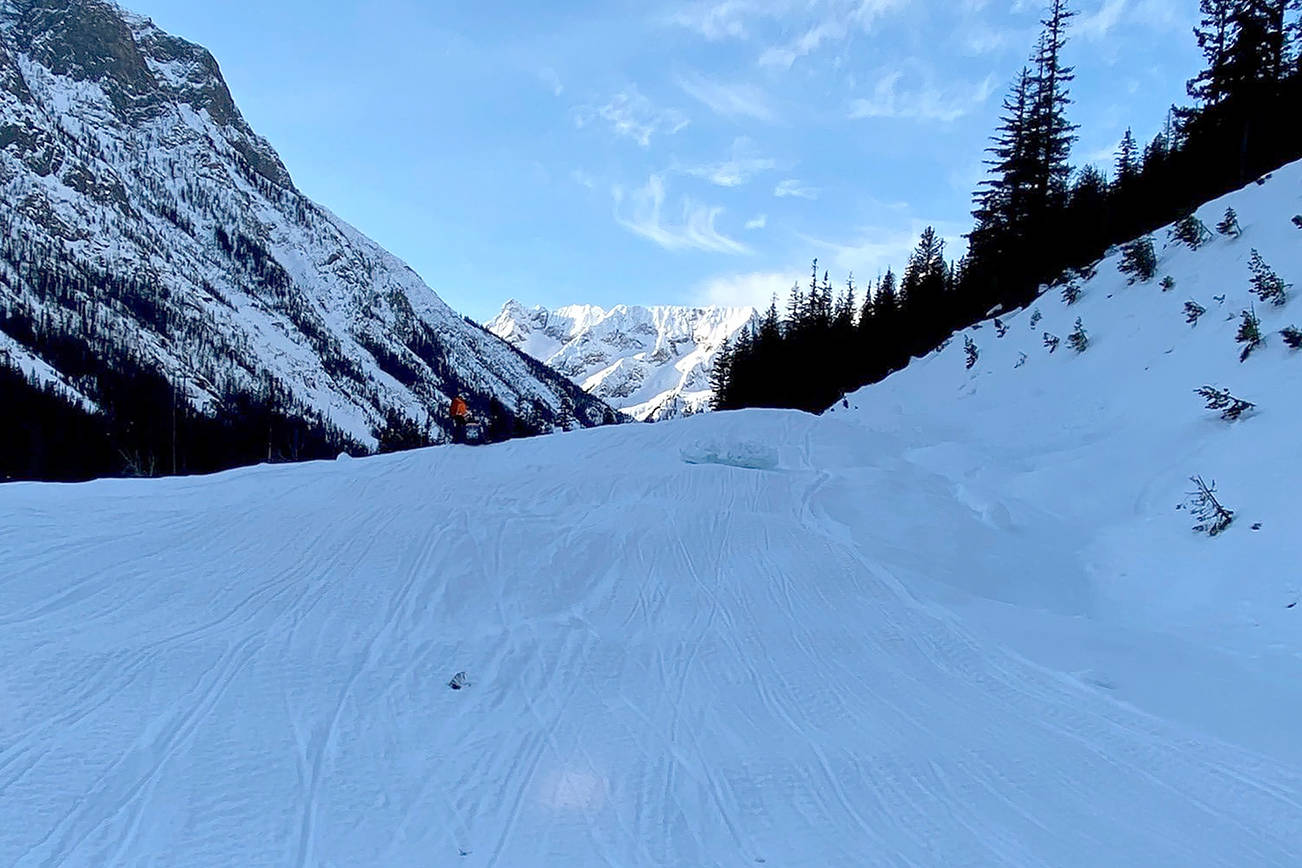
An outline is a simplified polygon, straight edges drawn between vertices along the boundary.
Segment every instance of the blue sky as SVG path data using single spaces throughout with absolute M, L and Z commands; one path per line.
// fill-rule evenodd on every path
M 406 260 L 454 307 L 480 320 L 491 317 L 508 297 L 532 304 L 763 303 L 819 257 L 839 282 L 852 269 L 860 282 L 903 260 L 922 226 L 933 224 L 958 245 L 1002 95 L 1033 45 L 1043 4 L 1026 0 L 582 0 L 471 2 L 251 0 L 126 0 L 132 9 L 213 51 L 246 118 L 278 149 L 301 189 Z M 1191 34 L 1197 0 L 1080 0 L 1068 60 L 1077 66 L 1072 117 L 1083 126 L 1074 161 L 1107 160 L 1127 124 L 1145 141 L 1155 132 L 1200 61 Z

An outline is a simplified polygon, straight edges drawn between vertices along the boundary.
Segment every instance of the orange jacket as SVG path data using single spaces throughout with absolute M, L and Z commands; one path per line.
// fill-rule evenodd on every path
M 455 419 L 465 419 L 468 415 L 468 408 L 466 402 L 462 399 L 458 397 L 451 402 L 450 411 L 451 417 Z

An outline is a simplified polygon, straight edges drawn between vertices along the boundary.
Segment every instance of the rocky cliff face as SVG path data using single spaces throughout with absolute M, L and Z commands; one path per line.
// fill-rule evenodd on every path
M 653 421 L 687 415 L 707 409 L 710 402 L 710 373 L 720 347 L 756 318 L 753 308 L 648 306 L 644 307 L 619 305 L 609 310 L 594 306 L 575 305 L 549 310 L 539 307 L 527 308 L 511 300 L 487 327 L 493 333 L 559 371 L 591 393 L 636 419 Z
M 186 407 L 215 418 L 231 414 L 239 396 L 265 401 L 333 427 L 364 448 L 376 448 L 396 428 L 437 442 L 446 426 L 442 411 L 453 392 L 464 392 L 472 408 L 510 429 L 522 420 L 544 429 L 563 415 L 582 425 L 598 424 L 612 415 L 602 403 L 451 310 L 409 267 L 298 191 L 274 149 L 243 120 L 211 54 L 101 0 L 0 0 L 0 260 L 0 366 L 90 412 L 113 413 L 107 373 L 125 366 L 164 377 Z

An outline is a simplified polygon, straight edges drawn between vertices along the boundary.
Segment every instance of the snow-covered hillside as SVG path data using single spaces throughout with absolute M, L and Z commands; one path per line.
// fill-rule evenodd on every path
M 540 307 L 527 308 L 511 300 L 486 328 L 523 351 L 566 375 L 589 392 L 638 420 L 661 420 L 689 415 L 708 408 L 711 396 L 709 377 L 720 348 L 756 318 L 756 310 L 746 307 L 617 306 L 608 310 L 592 305 L 572 305 L 550 310 Z
M 1302 429 L 1302 352 L 1289 350 L 1275 331 L 1302 318 L 1302 302 L 1257 307 L 1267 342 L 1241 363 L 1234 339 L 1254 248 L 1288 281 L 1302 274 L 1302 239 L 1288 219 L 1302 207 L 1302 163 L 1232 196 L 1244 237 L 1162 250 L 1154 281 L 1128 286 L 1110 256 L 1070 308 L 1056 294 L 969 333 L 980 357 L 969 371 L 962 337 L 821 417 L 774 411 L 715 412 L 653 426 L 617 426 L 479 448 L 445 447 L 373 459 L 246 469 L 208 478 L 0 487 L 0 864 L 22 866 L 138 864 L 455 865 L 1108 866 L 1293 866 L 1302 862 L 1302 604 L 1298 431 Z M 1236 520 L 1216 538 L 1197 533 L 1181 503 L 1193 474 L 1212 480 Z M 1202 408 L 1194 388 L 1222 385 L 1258 406 L 1233 424 Z M 1079 315 L 1092 340 L 1084 353 L 1043 347 L 1044 332 L 1065 337 Z M 1207 308 L 1195 327 L 1185 323 L 1185 300 Z M 1211 226 L 1226 204 L 1199 211 Z
M 600 422 L 607 408 L 449 309 L 407 266 L 299 192 L 273 149 L 241 117 L 210 53 L 110 4 L 93 0 L 0 1 L 0 268 L 0 362 L 20 369 L 86 407 L 95 407 L 93 380 L 55 354 L 109 358 L 120 353 L 168 378 L 194 406 L 213 412 L 236 392 L 274 392 L 282 404 L 305 404 L 366 446 L 395 418 L 438 430 L 449 394 L 462 390 L 478 410 L 496 398 L 507 411 L 554 421 L 564 403 L 584 425 Z

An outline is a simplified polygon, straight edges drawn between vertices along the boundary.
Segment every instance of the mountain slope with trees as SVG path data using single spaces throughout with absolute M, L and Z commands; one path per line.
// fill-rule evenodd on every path
M 1068 115 L 1074 71 L 1066 61 L 1072 11 L 1067 0 L 1051 0 L 1028 65 L 1016 75 L 988 152 L 990 175 L 974 195 L 974 220 L 965 257 L 950 262 L 933 230 L 927 229 L 901 276 L 889 272 L 864 287 L 834 288 L 826 273 L 792 295 L 782 317 L 775 303 L 764 323 L 739 338 L 713 374 L 717 407 L 768 406 L 822 411 L 846 392 L 881 379 L 949 339 L 954 332 L 1000 311 L 1022 307 L 1049 284 L 1073 272 L 1088 274 L 1109 249 L 1181 219 L 1200 205 L 1302 156 L 1302 138 L 1295 129 L 1302 100 L 1302 31 L 1297 0 L 1202 0 L 1196 36 L 1206 64 L 1187 85 L 1193 106 L 1174 107 L 1163 130 L 1142 149 L 1128 130 L 1120 145 L 1112 178 L 1091 166 L 1072 169 L 1069 156 L 1078 131 Z
M 251 462 L 403 448 L 446 440 L 450 396 L 462 392 L 491 440 L 548 430 L 561 419 L 587 426 L 614 420 L 607 406 L 448 308 L 410 268 L 297 190 L 275 151 L 242 118 L 210 53 L 102 0 L 8 0 L 0 5 L 0 231 L 0 407 L 0 478 L 73 479 L 124 473 L 200 472 Z

